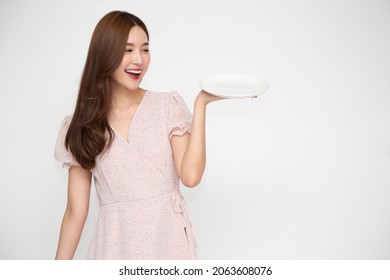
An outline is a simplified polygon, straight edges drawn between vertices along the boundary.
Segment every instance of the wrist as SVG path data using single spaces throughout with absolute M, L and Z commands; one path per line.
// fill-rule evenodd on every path
M 206 99 L 201 96 L 199 94 L 195 100 L 195 104 L 194 105 L 196 109 L 196 107 L 201 108 L 205 108 L 209 102 L 206 101 L 208 100 L 204 100 Z

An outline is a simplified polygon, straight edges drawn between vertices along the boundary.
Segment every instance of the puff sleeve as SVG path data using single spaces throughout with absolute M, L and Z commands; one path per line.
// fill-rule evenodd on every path
M 75 166 L 80 166 L 80 164 L 76 161 L 71 153 L 65 146 L 65 139 L 71 120 L 72 116 L 68 116 L 63 119 L 63 120 L 60 126 L 54 152 L 54 158 L 58 161 L 62 163 L 62 167 L 69 169 L 72 165 Z
M 173 135 L 178 135 L 180 136 L 191 132 L 192 116 L 185 102 L 181 96 L 176 92 L 171 92 L 169 99 L 169 105 L 168 126 L 169 136 L 171 140 Z

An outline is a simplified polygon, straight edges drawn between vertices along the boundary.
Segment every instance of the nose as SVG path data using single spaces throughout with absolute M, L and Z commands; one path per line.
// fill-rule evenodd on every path
M 133 54 L 132 61 L 133 63 L 138 65 L 142 65 L 143 61 L 142 56 L 140 52 L 141 51 L 134 51 Z

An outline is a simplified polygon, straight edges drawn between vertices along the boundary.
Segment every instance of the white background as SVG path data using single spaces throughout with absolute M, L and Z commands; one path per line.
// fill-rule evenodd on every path
M 140 16 L 149 27 L 152 63 L 142 86 L 157 91 L 179 90 L 191 110 L 199 88 L 198 81 L 207 75 L 227 73 L 255 75 L 268 80 L 271 89 L 258 99 L 226 100 L 209 105 L 207 120 L 207 139 L 208 151 L 207 168 L 202 182 L 196 189 L 184 190 L 198 240 L 200 259 L 390 259 L 390 2 L 385 0 L 336 0 L 322 1 L 297 0 L 184 1 L 176 0 L 154 1 L 74 1 L 38 1 L 0 0 L 0 114 L 1 126 L 0 149 L 0 259 L 53 259 L 56 250 L 59 229 L 66 202 L 67 173 L 53 158 L 54 145 L 62 118 L 73 111 L 81 73 L 92 32 L 99 19 L 112 10 L 125 10 Z M 90 213 L 76 257 L 84 259 L 98 213 L 97 200 L 93 192 Z

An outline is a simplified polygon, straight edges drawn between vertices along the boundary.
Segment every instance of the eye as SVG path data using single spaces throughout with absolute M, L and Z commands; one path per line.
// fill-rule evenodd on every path
M 126 52 L 132 52 L 134 50 L 132 49 L 126 49 Z
M 149 53 L 149 49 L 143 49 L 142 52 L 147 53 Z

